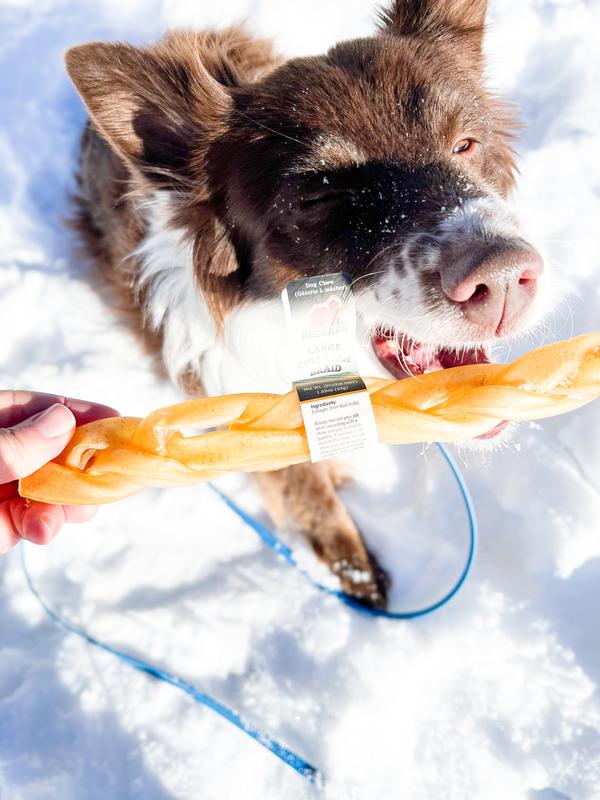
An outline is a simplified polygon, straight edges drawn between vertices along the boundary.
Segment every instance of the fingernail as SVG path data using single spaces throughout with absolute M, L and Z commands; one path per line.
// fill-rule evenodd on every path
M 29 422 L 32 422 L 45 438 L 51 439 L 59 437 L 71 432 L 75 425 L 75 420 L 71 411 L 64 405 L 57 403 L 39 414 Z

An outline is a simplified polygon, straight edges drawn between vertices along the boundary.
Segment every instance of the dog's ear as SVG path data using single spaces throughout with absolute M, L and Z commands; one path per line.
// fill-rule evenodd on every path
M 67 51 L 65 59 L 69 75 L 87 107 L 96 126 L 118 154 L 143 175 L 157 185 L 184 190 L 193 186 L 203 151 L 225 128 L 225 122 L 231 102 L 227 87 L 210 73 L 201 58 L 200 43 L 192 34 L 174 33 L 153 47 L 139 48 L 125 44 L 91 43 L 74 47 Z M 233 75 L 227 74 L 228 83 Z
M 380 27 L 384 33 L 400 36 L 414 36 L 431 39 L 463 38 L 478 56 L 481 51 L 488 0 L 392 0 L 391 4 L 379 12 Z

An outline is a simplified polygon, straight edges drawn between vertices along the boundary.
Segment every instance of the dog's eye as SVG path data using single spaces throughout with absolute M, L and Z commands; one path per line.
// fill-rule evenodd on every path
M 461 154 L 474 151 L 477 142 L 474 140 L 469 138 L 465 138 L 458 141 L 454 146 L 452 152 L 454 154 Z
M 303 207 L 310 207 L 316 205 L 336 202 L 341 200 L 350 198 L 352 194 L 350 191 L 340 190 L 329 190 L 331 191 L 316 192 L 303 195 L 300 204 Z

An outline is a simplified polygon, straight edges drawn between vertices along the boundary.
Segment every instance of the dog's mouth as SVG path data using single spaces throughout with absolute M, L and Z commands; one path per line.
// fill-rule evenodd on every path
M 384 367 L 397 379 L 418 376 L 430 372 L 462 366 L 475 364 L 490 363 L 490 359 L 484 347 L 461 348 L 459 351 L 448 348 L 433 348 L 405 335 L 392 332 L 384 329 L 377 332 L 372 341 L 373 347 L 377 356 Z
M 444 347 L 437 348 L 426 345 L 398 332 L 393 332 L 387 329 L 379 329 L 372 339 L 372 346 L 380 362 L 391 375 L 398 380 L 422 375 L 430 372 L 468 365 L 491 363 L 486 347 L 462 347 L 457 350 Z M 484 440 L 492 439 L 506 429 L 508 422 L 501 422 L 488 432 L 476 438 Z

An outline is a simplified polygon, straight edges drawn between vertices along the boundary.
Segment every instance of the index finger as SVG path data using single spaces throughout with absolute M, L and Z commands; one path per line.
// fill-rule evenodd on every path
M 114 416 L 119 416 L 119 412 L 109 406 L 88 401 L 48 393 L 24 391 L 2 390 L 0 394 L 0 427 L 10 427 L 22 422 L 37 413 L 57 403 L 65 405 L 73 412 L 78 425 Z

